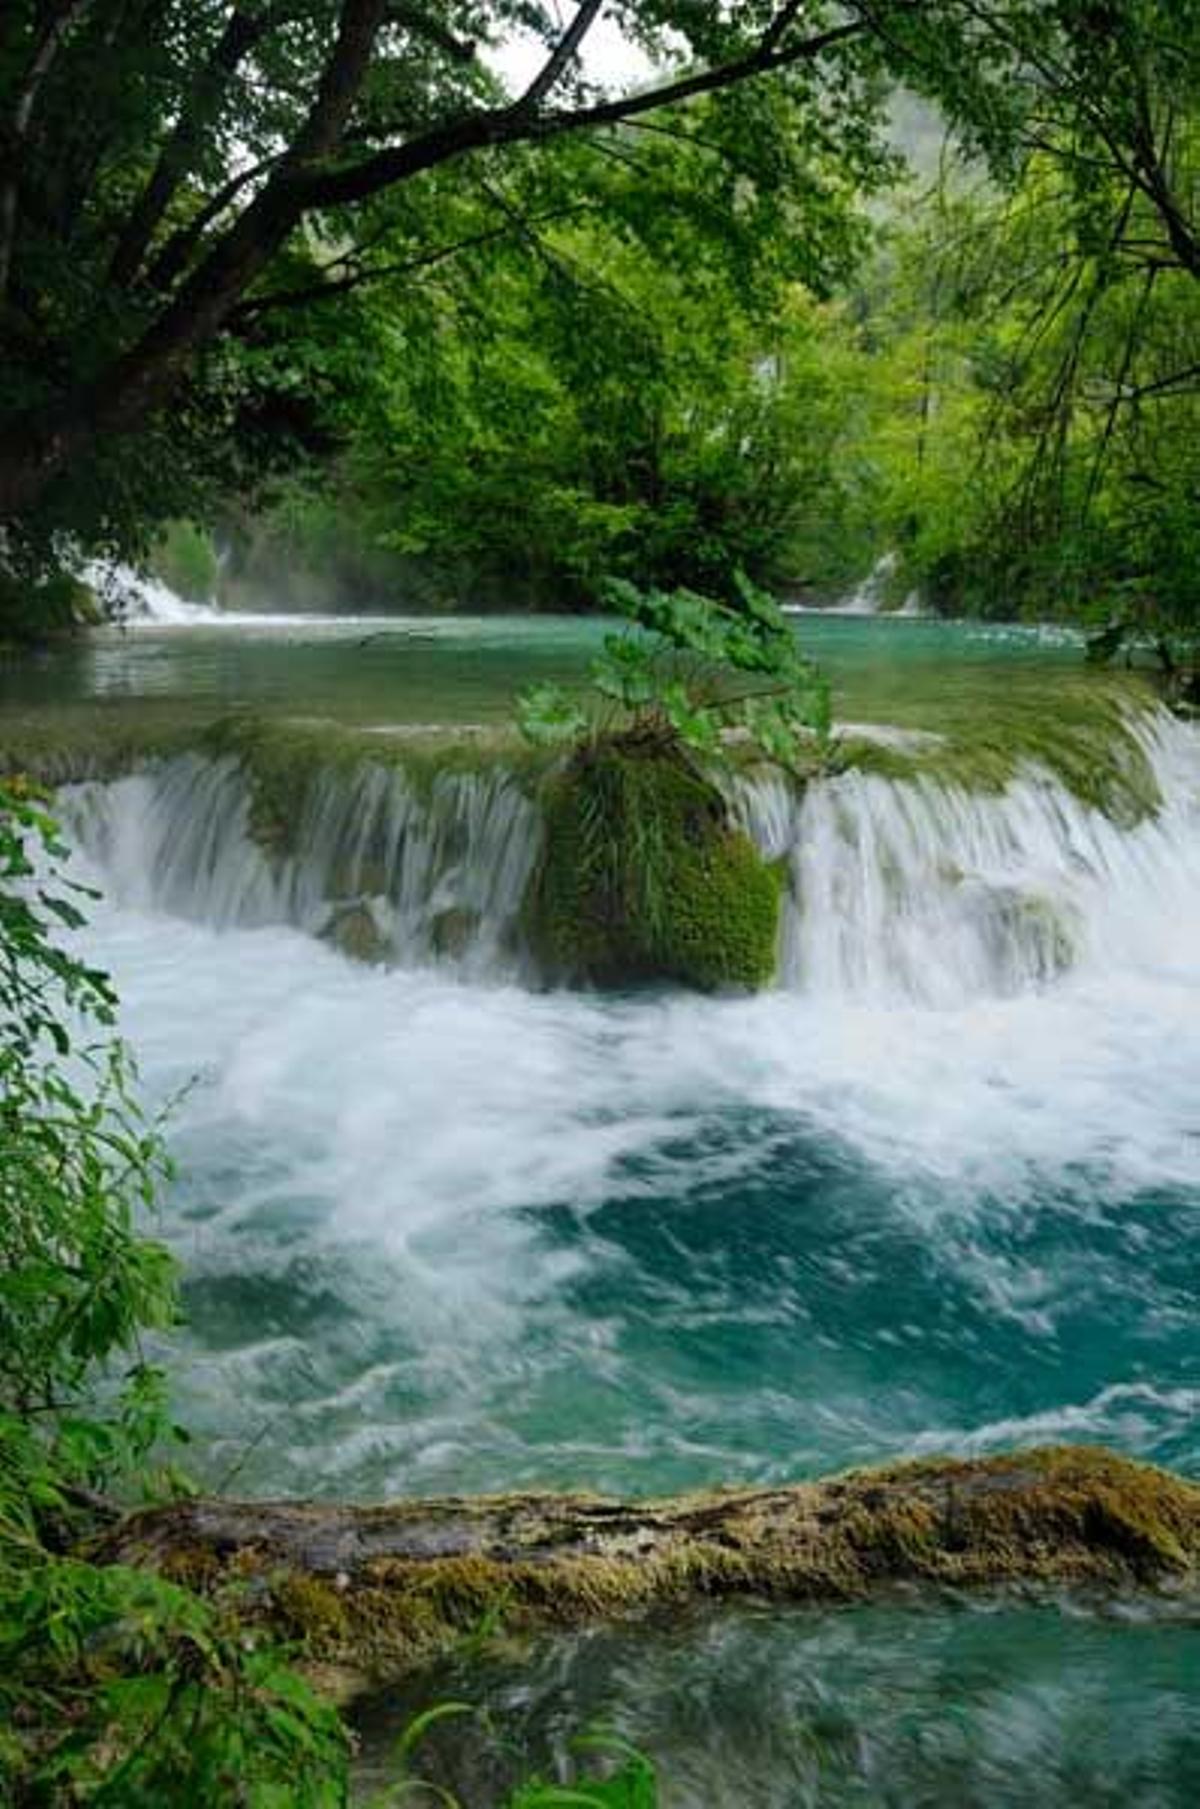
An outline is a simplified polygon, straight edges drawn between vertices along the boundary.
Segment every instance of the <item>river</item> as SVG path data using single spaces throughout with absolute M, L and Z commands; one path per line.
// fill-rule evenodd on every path
M 114 973 L 151 1096 L 175 1099 L 170 1138 L 179 1167 L 162 1228 L 184 1261 L 187 1327 L 171 1354 L 181 1413 L 201 1434 L 201 1468 L 243 1491 L 368 1498 L 546 1484 L 646 1494 L 708 1483 L 790 1479 L 911 1454 L 1094 1439 L 1200 1476 L 1200 1329 L 1196 1317 L 1200 1206 L 1200 750 L 1194 730 L 1144 711 L 1134 734 L 1163 800 L 1152 818 L 1117 825 L 1033 764 L 1000 790 L 850 771 L 796 799 L 760 785 L 741 805 L 761 844 L 791 862 L 782 983 L 756 999 L 571 994 L 534 985 L 509 932 L 537 845 L 537 813 L 507 780 L 468 772 L 418 796 L 401 775 L 330 777 L 286 871 L 254 846 L 237 769 L 185 754 L 64 793 L 66 817 L 106 895 L 87 934 L 88 950 Z M 916 1804 L 1191 1804 L 1200 1797 L 1200 1630 L 1185 1606 L 1004 1600 L 981 1605 L 901 1600 L 853 1611 L 742 1612 L 586 1636 L 453 1669 L 372 1709 L 373 1741 L 438 1692 L 489 1698 L 538 1758 L 595 1717 L 616 1725 L 661 1762 L 666 1805 Z M 389 727 L 497 722 L 515 680 L 577 672 L 601 629 L 579 622 L 345 622 L 146 625 L 51 661 L 2 697 L 7 713 L 77 726 L 121 712 L 213 714 L 231 707 Z M 1040 709 L 1082 683 L 1069 636 L 849 618 L 801 625 L 852 719 L 957 735 L 986 707 Z M 388 965 L 355 965 L 313 935 L 334 866 L 379 860 L 372 883 L 390 940 Z M 439 1761 L 468 1803 L 490 1803 L 487 1765 L 458 1736 Z M 470 922 L 449 948 L 437 936 L 447 912 Z

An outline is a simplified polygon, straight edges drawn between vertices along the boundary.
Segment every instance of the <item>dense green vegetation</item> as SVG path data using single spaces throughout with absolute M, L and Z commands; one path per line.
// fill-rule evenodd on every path
M 168 7 L 152 32 L 135 6 L 31 0 L 8 9 L 0 39 L 0 349 L 0 515 L 25 614 L 36 578 L 73 549 L 143 554 L 169 521 L 198 521 L 231 545 L 227 592 L 333 603 L 343 596 L 441 606 L 594 604 L 608 576 L 728 591 L 733 570 L 819 598 L 860 579 L 886 554 L 896 600 L 916 587 L 934 608 L 1098 614 L 1188 627 L 1195 610 L 1196 83 L 1200 28 L 1193 0 L 944 0 L 869 6 L 584 3 L 564 28 L 538 6 L 476 0 L 397 10 L 378 0 Z M 665 68 L 658 89 L 601 93 L 576 56 L 602 9 Z M 493 73 L 488 51 L 518 24 L 544 42 L 543 65 L 514 100 Z M 173 529 L 163 567 L 195 594 L 213 575 L 195 529 Z M 888 131 L 898 85 L 928 104 Z M 919 172 L 900 183 L 915 138 Z
M 809 223 L 802 209 L 771 223 L 770 268 L 753 265 L 757 224 L 733 267 L 696 238 L 667 264 L 603 211 L 584 223 L 544 228 L 533 259 L 511 246 L 480 251 L 454 271 L 390 384 L 383 417 L 360 421 L 349 449 L 273 517 L 291 525 L 290 552 L 321 561 L 321 537 L 335 508 L 347 538 L 406 555 L 443 602 L 596 603 L 610 574 L 724 591 L 739 565 L 759 581 L 818 602 L 846 589 L 886 558 L 883 604 L 899 605 L 915 591 L 927 607 L 951 612 L 1122 620 L 1187 641 L 1196 619 L 1200 425 L 1194 352 L 1200 297 L 1172 202 L 1163 217 L 1101 118 L 1099 152 L 1070 121 L 1041 137 L 1003 183 L 951 133 L 941 162 L 887 193 L 868 224 L 847 217 L 837 260 L 804 270 Z M 1193 107 L 1165 50 L 1141 65 L 1151 125 L 1170 139 L 1169 178 L 1185 198 L 1195 189 Z M 642 179 L 667 190 L 712 154 L 671 140 L 636 147 Z M 403 596 L 406 571 L 397 564 L 389 582 Z
M 0 793 L 0 1075 L 3 1119 L 0 1166 L 0 1782 L 6 1802 L 136 1805 L 174 1801 L 318 1804 L 338 1801 L 346 1748 L 338 1722 L 274 1651 L 245 1638 L 231 1604 L 210 1602 L 148 1573 L 89 1561 L 88 1542 L 124 1505 L 182 1486 L 162 1457 L 180 1438 L 145 1339 L 170 1327 L 177 1311 L 174 1261 L 142 1226 L 167 1166 L 158 1128 L 141 1113 L 130 1053 L 115 1031 L 115 999 L 108 980 L 69 951 L 60 933 L 82 923 L 80 889 L 55 870 L 63 852 L 52 821 L 26 789 L 9 783 Z

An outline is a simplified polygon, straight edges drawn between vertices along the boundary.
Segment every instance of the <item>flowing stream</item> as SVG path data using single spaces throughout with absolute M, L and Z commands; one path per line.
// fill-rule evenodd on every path
M 394 763 L 332 768 L 309 793 L 284 855 L 263 852 L 246 777 L 234 759 L 183 753 L 65 793 L 68 824 L 106 894 L 86 938 L 121 986 L 128 1030 L 156 1098 L 177 1097 L 171 1138 L 180 1169 L 163 1228 L 185 1262 L 188 1326 L 173 1355 L 183 1415 L 205 1435 L 204 1464 L 242 1490 L 362 1497 L 544 1485 L 648 1493 L 721 1481 L 786 1479 L 922 1451 L 988 1452 L 1030 1442 L 1096 1439 L 1199 1475 L 1200 1021 L 1200 745 L 1193 730 L 1149 715 L 1138 732 L 1164 802 L 1156 816 L 1121 828 L 1032 765 L 1000 792 L 851 773 L 796 794 L 780 783 L 744 787 L 737 804 L 763 848 L 789 863 L 784 964 L 779 987 L 750 1000 L 652 993 L 610 999 L 541 989 L 520 941 L 520 901 L 542 834 L 536 804 L 502 767 L 415 779 Z M 1200 1794 L 1200 1631 L 1183 1607 L 893 1604 L 851 1614 L 742 1612 L 677 1628 L 591 1635 L 430 1682 L 428 1691 L 491 1695 L 543 1757 L 593 1713 L 611 1720 L 661 1758 L 668 1805 L 1193 1803 Z M 363 966 L 321 940 L 344 909 L 368 911 L 385 960 Z M 492 1803 L 486 1770 L 448 1751 L 445 1774 L 477 1804 Z M 387 1728 L 429 1695 L 381 1705 L 376 1731 Z

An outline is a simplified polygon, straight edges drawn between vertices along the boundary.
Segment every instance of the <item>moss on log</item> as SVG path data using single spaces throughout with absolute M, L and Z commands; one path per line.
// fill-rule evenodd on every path
M 149 1566 L 208 1594 L 228 1594 L 240 1616 L 299 1642 L 316 1673 L 346 1690 L 377 1685 L 447 1651 L 486 1622 L 518 1632 L 572 1625 L 704 1597 L 750 1596 L 792 1602 L 853 1600 L 894 1581 L 980 1587 L 1017 1583 L 1128 1585 L 1195 1584 L 1200 1576 L 1200 1485 L 1099 1449 L 1066 1446 L 974 1461 L 924 1461 L 780 1488 L 720 1491 L 656 1501 L 623 1502 L 585 1496 L 537 1494 L 402 1502 L 378 1507 L 195 1500 L 134 1515 L 105 1537 L 95 1552 L 101 1560 Z

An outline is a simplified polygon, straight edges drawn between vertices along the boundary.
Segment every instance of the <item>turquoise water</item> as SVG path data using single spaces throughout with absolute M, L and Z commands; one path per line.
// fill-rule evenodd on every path
M 182 1173 L 168 1223 L 186 1261 L 188 1320 L 181 1379 L 188 1415 L 213 1438 L 213 1468 L 239 1462 L 244 1487 L 362 1497 L 541 1484 L 648 1493 L 721 1480 L 770 1481 L 927 1450 L 985 1451 L 1062 1438 L 1098 1440 L 1199 1473 L 1200 1338 L 1195 1313 L 1199 1218 L 1193 1081 L 1200 1045 L 1196 987 L 1172 1006 L 1166 984 L 1107 1001 L 1102 985 L 952 1012 L 848 1010 L 782 995 L 751 1002 L 667 1000 L 620 1004 L 462 984 L 430 974 L 365 975 L 291 931 L 224 932 L 125 922 L 101 943 L 130 1003 L 130 1030 L 161 1090 L 195 1081 L 174 1135 Z
M 1200 1476 L 1197 1256 L 1200 1239 L 1200 749 L 1177 729 L 1155 754 L 1168 805 L 1160 823 L 1118 832 L 1040 776 L 984 801 L 848 778 L 814 801 L 798 832 L 797 962 L 786 987 L 753 1000 L 561 994 L 417 960 L 383 971 L 353 966 L 288 920 L 205 911 L 244 852 L 216 816 L 189 859 L 194 911 L 167 889 L 121 887 L 146 856 L 150 793 L 126 789 L 95 856 L 112 889 L 88 941 L 116 976 L 152 1093 L 177 1094 L 172 1140 L 180 1168 L 163 1227 L 185 1262 L 188 1326 L 171 1360 L 207 1474 L 248 1492 L 370 1497 L 546 1484 L 645 1494 L 717 1482 L 780 1480 L 915 1453 L 1095 1439 Z M 1192 1804 L 1200 1781 L 1200 1631 L 1188 1604 L 933 1603 L 899 1600 L 867 1610 L 734 1615 L 589 1635 L 432 1678 L 372 1709 L 371 1750 L 417 1705 L 450 1692 L 487 1700 L 537 1764 L 592 1717 L 612 1721 L 660 1760 L 669 1804 Z M 135 705 L 186 665 L 212 674 L 204 701 L 272 697 L 290 710 L 481 715 L 518 668 L 568 671 L 596 625 L 536 622 L 518 648 L 502 623 L 451 624 L 368 678 L 337 628 L 210 632 L 177 657 L 148 629 L 116 645 L 108 678 L 124 660 Z M 1027 634 L 840 619 L 809 625 L 852 696 L 904 699 L 910 712 L 974 696 L 1076 670 L 1072 651 Z M 1025 895 L 1059 901 L 1074 925 L 1076 956 L 1065 972 L 1014 962 L 999 932 Z M 436 1761 L 470 1804 L 494 1802 L 498 1774 L 461 1738 Z M 184 825 L 152 844 L 169 865 Z
M 450 1723 L 422 1747 L 421 1773 L 473 1802 L 497 1803 L 516 1774 L 568 1768 L 580 1720 L 650 1746 L 658 1757 L 664 1809 L 700 1804 L 708 1809 L 902 1809 L 931 1805 L 968 1809 L 1161 1809 L 1200 1801 L 1200 1635 L 1184 1619 L 1147 1615 L 1143 1605 L 1002 1601 L 971 1605 L 944 1600 L 847 1609 L 835 1614 L 734 1609 L 720 1616 L 686 1615 L 680 1624 L 584 1634 L 478 1668 L 446 1667 L 432 1685 L 444 1699 L 478 1704 L 490 1720 Z M 388 1778 L 385 1738 L 428 1698 L 411 1691 L 382 1696 L 364 1715 L 372 1781 Z
M 526 684 L 547 680 L 576 683 L 613 624 L 587 617 L 477 617 L 473 618 L 252 618 L 246 621 L 145 624 L 97 632 L 79 643 L 0 668 L 0 712 L 93 711 L 105 716 L 164 713 L 207 719 L 233 708 L 367 724 L 493 724 L 508 721 L 514 693 Z M 1048 682 L 1072 687 L 1082 679 L 1078 639 L 1065 630 L 806 615 L 793 618 L 798 636 L 830 672 L 841 716 L 921 723 L 1003 703 L 1005 692 L 1044 699 Z

